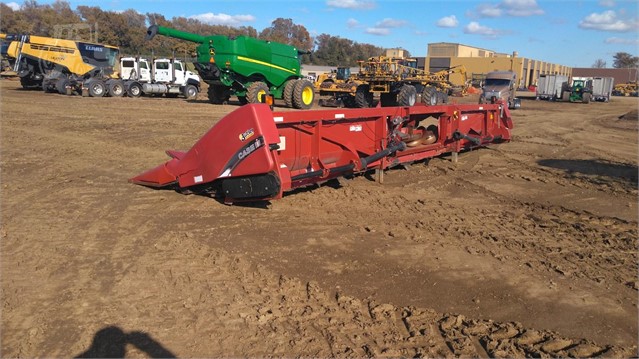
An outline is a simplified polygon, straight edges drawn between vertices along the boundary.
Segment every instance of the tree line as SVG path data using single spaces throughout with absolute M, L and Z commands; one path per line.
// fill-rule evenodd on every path
M 57 0 L 51 4 L 38 4 L 36 0 L 26 0 L 17 11 L 0 2 L 0 33 L 25 34 L 49 37 L 54 37 L 60 33 L 61 25 L 75 27 L 77 36 L 86 41 L 91 39 L 96 42 L 120 47 L 122 55 L 146 55 L 188 57 L 193 56 L 197 44 L 158 35 L 150 41 L 145 40 L 146 30 L 149 25 L 155 24 L 201 35 L 246 36 L 289 44 L 310 53 L 302 56 L 302 63 L 307 64 L 331 66 L 357 66 L 357 61 L 384 54 L 384 49 L 375 45 L 358 43 L 351 40 L 323 33 L 313 38 L 303 25 L 296 24 L 290 19 L 279 18 L 273 21 L 270 26 L 260 31 L 251 26 L 234 27 L 221 25 L 210 25 L 193 18 L 175 17 L 169 20 L 160 14 L 154 13 L 141 14 L 132 9 L 120 12 L 104 11 L 98 7 L 86 6 L 77 6 L 74 11 L 66 0 Z

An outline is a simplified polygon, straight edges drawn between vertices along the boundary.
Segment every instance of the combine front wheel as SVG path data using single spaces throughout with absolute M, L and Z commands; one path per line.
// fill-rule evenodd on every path
M 293 93 L 293 104 L 295 108 L 302 109 L 307 109 L 311 108 L 313 103 L 314 97 L 314 89 L 313 85 L 310 81 L 306 80 L 298 80 L 295 85 Z
M 228 101 L 230 96 L 229 89 L 224 86 L 214 85 L 210 85 L 208 89 L 208 94 L 209 102 L 213 104 L 222 104 Z
M 56 90 L 61 94 L 66 94 L 66 86 L 68 85 L 69 81 L 66 77 L 61 77 L 63 78 L 59 78 L 56 82 Z
M 260 97 L 269 95 L 269 89 L 267 85 L 263 82 L 258 81 L 251 84 L 248 89 L 246 99 L 250 103 L 260 103 Z
M 285 84 L 283 94 L 283 99 L 285 103 L 286 107 L 293 107 L 293 95 L 295 86 L 297 82 L 297 80 L 288 80 Z

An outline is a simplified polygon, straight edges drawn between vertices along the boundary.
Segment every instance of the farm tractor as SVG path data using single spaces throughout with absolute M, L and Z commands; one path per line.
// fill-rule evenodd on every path
M 449 74 L 458 73 L 465 77 L 465 68 L 461 66 L 434 73 L 427 72 L 416 68 L 416 59 L 390 58 L 383 56 L 369 58 L 367 61 L 359 61 L 359 72 L 342 82 L 324 83 L 320 88 L 320 96 L 330 95 L 330 99 L 322 99 L 320 104 L 325 106 L 366 108 L 374 106 L 374 100 L 377 95 L 382 106 L 413 106 L 421 96 L 421 102 L 428 105 L 436 105 L 448 102 L 448 96 L 453 93 L 453 86 L 448 80 Z
M 592 81 L 585 80 L 579 79 L 574 79 L 571 87 L 568 87 L 567 83 L 563 90 L 562 95 L 562 101 L 569 102 L 573 102 L 590 103 L 592 95 Z
M 147 40 L 151 40 L 158 34 L 199 44 L 196 49 L 198 62 L 194 64 L 201 78 L 209 84 L 208 95 L 209 101 L 214 104 L 226 103 L 232 95 L 237 97 L 241 104 L 261 102 L 265 96 L 272 96 L 277 99 L 283 99 L 287 106 L 305 110 L 312 106 L 314 98 L 314 84 L 301 75 L 300 54 L 305 54 L 294 47 L 281 43 L 261 40 L 246 36 L 229 37 L 221 35 L 204 36 L 152 24 L 147 30 Z

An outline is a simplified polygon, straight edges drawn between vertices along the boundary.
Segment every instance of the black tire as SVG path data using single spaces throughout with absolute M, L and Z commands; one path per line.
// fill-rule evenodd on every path
M 142 95 L 143 91 L 142 92 L 142 87 L 140 83 L 136 81 L 133 81 L 128 85 L 127 90 L 127 95 L 130 97 L 135 97 L 133 98 L 139 97 Z
M 58 93 L 63 94 L 63 95 L 66 94 L 66 87 L 69 83 L 69 82 L 68 78 L 64 77 L 57 79 L 55 86 Z
M 293 94 L 295 86 L 297 82 L 297 80 L 288 80 L 285 84 L 284 86 L 283 97 L 286 107 L 290 107 L 289 108 L 293 107 Z
M 223 104 L 229 100 L 230 96 L 230 92 L 228 88 L 224 86 L 216 85 L 209 85 L 207 92 L 210 103 L 215 104 Z
M 426 105 L 433 106 L 437 105 L 438 99 L 438 94 L 437 96 L 438 91 L 433 87 L 429 86 L 425 86 L 423 90 L 422 95 L 422 102 Z
M 582 102 L 587 104 L 590 103 L 591 99 L 591 94 L 589 93 L 583 93 L 582 96 Z
M 105 84 L 102 80 L 96 79 L 92 79 L 94 80 L 89 80 L 86 85 L 87 85 L 89 94 L 92 97 L 104 97 L 107 93 L 107 88 Z
M 118 80 L 114 80 L 109 82 L 108 87 L 109 91 L 109 95 L 113 97 L 123 97 L 126 92 L 123 81 Z
M 196 86 L 191 84 L 187 84 L 184 89 L 184 90 L 183 94 L 186 99 L 194 99 L 197 97 L 198 93 L 199 92 L 197 87 Z
M 348 95 L 345 96 L 341 98 L 346 108 L 356 108 L 357 106 L 354 96 Z
M 388 107 L 397 106 L 398 104 L 397 99 L 397 95 L 393 93 L 384 93 L 380 94 L 380 102 L 382 107 Z
M 293 93 L 293 106 L 298 109 L 309 109 L 312 107 L 314 99 L 314 86 L 310 81 L 301 79 L 296 82 Z
M 448 94 L 444 92 L 438 92 L 437 95 L 438 100 L 438 104 L 444 104 L 448 103 Z
M 247 91 L 246 100 L 250 103 L 261 103 L 260 98 L 263 96 L 269 96 L 270 92 L 268 87 L 265 82 L 257 81 L 252 83 L 249 87 Z
M 373 93 L 371 93 L 369 85 L 359 85 L 356 90 L 355 101 L 356 107 L 361 108 L 365 108 L 372 107 L 373 103 Z
M 400 90 L 399 94 L 397 98 L 398 105 L 404 107 L 409 107 L 415 105 L 417 96 L 417 93 L 415 87 L 411 85 L 403 85 Z
M 562 101 L 566 102 L 570 101 L 570 96 L 571 92 L 569 91 L 564 91 L 562 94 Z

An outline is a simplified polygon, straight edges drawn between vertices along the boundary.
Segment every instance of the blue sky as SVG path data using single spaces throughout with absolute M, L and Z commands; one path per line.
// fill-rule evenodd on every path
M 462 0 L 440 1 L 416 0 L 308 0 L 304 1 L 282 0 L 181 0 L 70 0 L 72 9 L 79 5 L 98 6 L 105 10 L 119 11 L 133 9 L 141 13 L 153 12 L 162 14 L 168 19 L 179 16 L 196 18 L 208 23 L 236 26 L 252 26 L 259 31 L 269 26 L 273 20 L 279 17 L 292 19 L 294 23 L 304 25 L 313 37 L 324 33 L 382 47 L 399 47 L 407 49 L 414 56 L 426 56 L 427 43 L 450 42 L 466 44 L 505 53 L 518 52 L 520 56 L 557 63 L 573 67 L 589 67 L 598 59 L 603 59 L 611 68 L 614 54 L 621 51 L 639 55 L 639 2 L 626 0 L 574 0 L 570 1 L 516 0 L 476 1 Z M 22 1 L 2 1 L 15 9 Z M 39 0 L 40 4 L 52 3 L 54 0 Z

